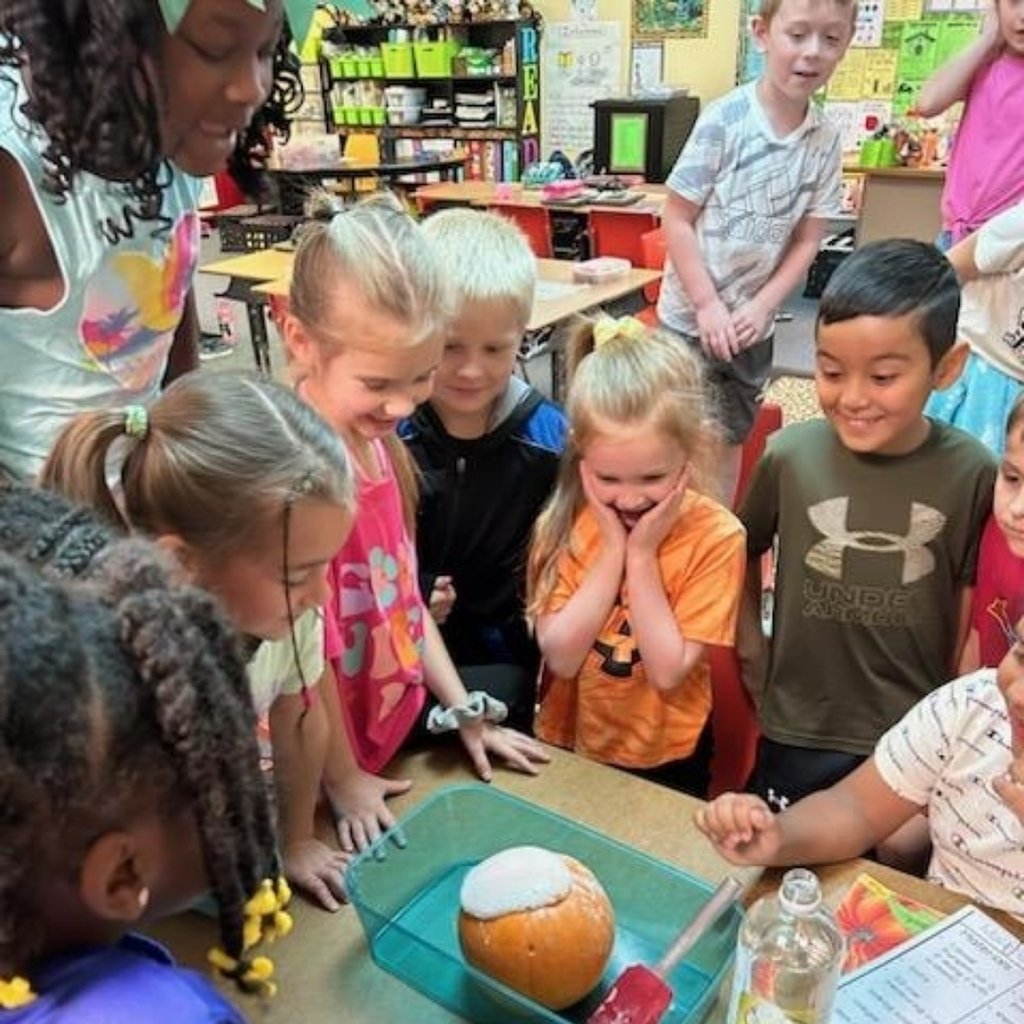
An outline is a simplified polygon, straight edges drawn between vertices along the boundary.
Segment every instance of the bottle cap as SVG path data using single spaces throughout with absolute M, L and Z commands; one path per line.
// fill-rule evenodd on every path
M 819 882 L 815 873 L 803 868 L 796 868 L 785 873 L 779 895 L 780 903 L 783 910 L 795 916 L 807 916 L 814 913 L 821 906 L 822 896 Z

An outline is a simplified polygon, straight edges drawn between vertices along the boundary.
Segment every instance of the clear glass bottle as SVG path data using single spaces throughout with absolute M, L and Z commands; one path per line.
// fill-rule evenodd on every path
M 739 931 L 732 994 L 728 1016 L 728 1024 L 828 1024 L 845 951 L 845 940 L 828 908 L 823 905 L 820 884 L 815 874 L 805 869 L 794 869 L 787 872 L 777 895 L 763 897 L 750 908 Z

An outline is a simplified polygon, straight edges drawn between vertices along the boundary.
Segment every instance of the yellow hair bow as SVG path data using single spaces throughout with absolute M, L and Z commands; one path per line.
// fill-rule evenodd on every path
M 32 1003 L 36 998 L 27 979 L 19 976 L 15 976 L 9 980 L 0 979 L 0 1009 L 7 1010 L 14 1010 Z
M 636 341 L 642 340 L 647 335 L 647 328 L 643 323 L 633 316 L 624 316 L 617 319 L 609 316 L 604 316 L 595 322 L 593 329 L 594 345 L 595 349 L 600 348 L 615 337 L 622 337 Z

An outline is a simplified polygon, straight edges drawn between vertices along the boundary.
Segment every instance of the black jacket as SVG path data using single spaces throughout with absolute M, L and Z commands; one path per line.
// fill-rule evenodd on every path
M 421 586 L 427 601 L 437 575 L 451 575 L 456 593 L 455 606 L 441 631 L 456 665 L 516 663 L 533 672 L 540 660 L 524 620 L 525 567 L 532 527 L 554 486 L 567 428 L 563 412 L 534 389 L 513 377 L 496 425 L 480 438 L 466 440 L 450 437 L 432 406 L 426 402 L 399 430 L 422 474 L 417 530 Z

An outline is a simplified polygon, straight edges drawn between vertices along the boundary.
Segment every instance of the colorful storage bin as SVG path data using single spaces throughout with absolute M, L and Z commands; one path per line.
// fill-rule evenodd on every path
M 408 42 L 382 43 L 381 47 L 384 76 L 390 78 L 409 78 L 415 76 L 415 69 L 412 44 Z

